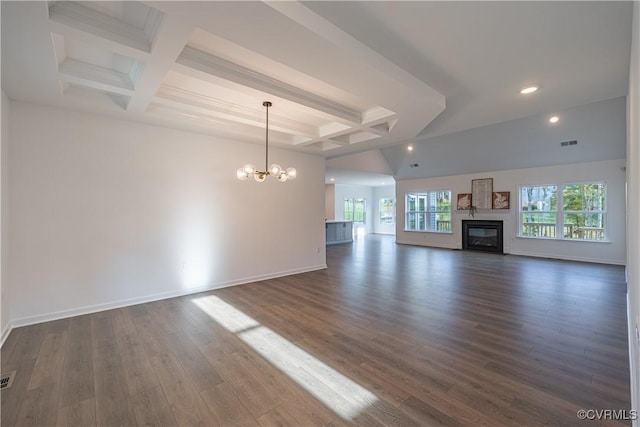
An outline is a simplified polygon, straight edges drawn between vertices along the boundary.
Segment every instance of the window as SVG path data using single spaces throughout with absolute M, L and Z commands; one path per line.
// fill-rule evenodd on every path
M 520 186 L 520 237 L 540 237 L 562 239 L 590 240 L 592 241 L 605 240 L 606 233 L 605 226 L 606 204 L 606 183 L 582 183 L 578 184 L 565 184 L 557 186 Z
M 434 191 L 419 193 L 406 193 L 406 214 L 405 231 L 411 231 L 451 232 L 451 191 L 446 190 L 442 191 Z
M 379 202 L 379 220 L 380 224 L 394 224 L 395 220 L 394 209 L 394 199 L 390 198 L 382 198 Z
M 557 186 L 528 186 L 526 187 L 521 187 L 520 193 L 521 199 L 521 217 L 522 221 L 521 236 L 530 237 L 556 237 L 557 209 Z
M 365 223 L 365 199 L 345 198 L 344 201 L 344 219 L 347 221 L 352 221 L 355 223 Z
M 564 237 L 573 239 L 594 240 L 605 240 L 606 185 L 602 183 L 589 183 L 587 184 L 573 184 L 563 186 L 563 224 L 566 229 Z

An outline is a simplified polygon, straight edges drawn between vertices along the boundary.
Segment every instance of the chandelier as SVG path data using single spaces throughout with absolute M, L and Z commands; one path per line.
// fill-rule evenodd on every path
M 269 112 L 269 108 L 273 104 L 269 101 L 264 101 L 262 105 L 266 108 L 266 129 L 265 170 L 263 171 L 257 170 L 255 165 L 249 163 L 238 169 L 236 173 L 237 178 L 241 180 L 246 180 L 252 175 L 257 182 L 263 182 L 267 176 L 272 176 L 277 178 L 279 182 L 284 182 L 290 179 L 295 179 L 297 174 L 296 169 L 292 167 L 284 169 L 279 165 L 274 163 L 269 167 L 268 142 L 268 134 Z

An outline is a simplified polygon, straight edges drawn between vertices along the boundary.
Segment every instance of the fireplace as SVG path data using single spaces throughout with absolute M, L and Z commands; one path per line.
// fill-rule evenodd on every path
M 473 250 L 503 254 L 503 221 L 475 220 L 462 220 L 462 248 L 465 250 Z

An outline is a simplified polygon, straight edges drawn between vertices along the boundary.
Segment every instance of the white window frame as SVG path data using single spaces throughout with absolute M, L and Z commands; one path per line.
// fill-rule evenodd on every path
M 608 186 L 606 182 L 597 180 L 592 181 L 545 184 L 519 185 L 518 190 L 518 197 L 519 201 L 518 210 L 518 237 L 530 239 L 543 239 L 586 242 L 608 242 L 608 234 L 609 224 L 607 212 L 608 200 Z M 523 218 L 529 211 L 523 211 L 524 202 L 522 199 L 522 193 L 524 188 L 531 187 L 556 187 L 556 211 L 539 211 L 536 213 L 555 213 L 556 219 L 554 236 L 542 235 L 537 237 L 523 234 L 524 223 Z M 565 187 L 574 185 L 604 185 L 604 209 L 600 210 L 587 211 L 583 210 L 577 211 L 564 210 L 564 199 Z M 565 230 L 564 217 L 569 214 L 575 214 L 579 215 L 586 214 L 600 214 L 604 216 L 602 232 L 602 237 L 597 239 L 590 238 L 566 237 L 567 230 Z M 568 233 L 581 235 L 580 230 L 574 232 L 571 228 Z M 586 227 L 579 227 L 583 229 L 583 235 L 589 235 L 585 231 Z
M 396 213 L 395 206 L 396 208 L 395 198 L 391 197 L 381 197 L 378 202 L 378 221 L 380 225 L 391 225 L 396 223 Z M 382 220 L 383 206 L 383 201 L 390 200 L 392 205 L 391 212 L 391 222 L 383 222 Z
M 443 190 L 434 190 L 414 192 L 409 192 L 405 193 L 405 218 L 404 231 L 413 232 L 440 233 L 452 234 L 451 227 L 453 210 L 452 205 L 452 190 L 445 189 Z M 433 207 L 430 202 L 432 196 L 446 191 L 449 195 L 450 206 L 448 210 L 437 210 L 434 203 Z M 419 197 L 422 196 L 426 199 L 425 210 L 409 210 L 410 197 Z M 424 214 L 425 225 L 425 229 L 419 229 L 419 216 Z M 449 222 L 448 230 L 438 230 L 438 222 L 442 223 Z M 437 216 L 441 214 L 445 214 L 449 216 L 449 221 L 438 221 Z M 411 222 L 410 215 L 415 215 L 415 222 L 418 226 L 410 229 L 409 225 Z
M 366 218 L 367 214 L 366 207 L 366 198 L 350 197 L 352 198 L 344 198 L 343 203 L 343 207 L 344 211 L 343 213 L 345 221 L 347 218 L 347 209 L 345 209 L 345 205 L 350 202 L 351 207 L 351 211 L 352 217 L 351 221 L 355 224 L 366 224 Z M 355 208 L 356 202 L 360 202 L 361 200 L 363 207 L 363 216 L 362 221 L 357 221 L 355 218 Z

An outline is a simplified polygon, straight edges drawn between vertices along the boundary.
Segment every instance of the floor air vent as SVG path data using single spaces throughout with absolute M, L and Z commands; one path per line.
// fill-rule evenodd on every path
M 0 375 L 0 390 L 4 390 L 9 388 L 12 386 L 16 371 L 13 371 L 8 373 Z

